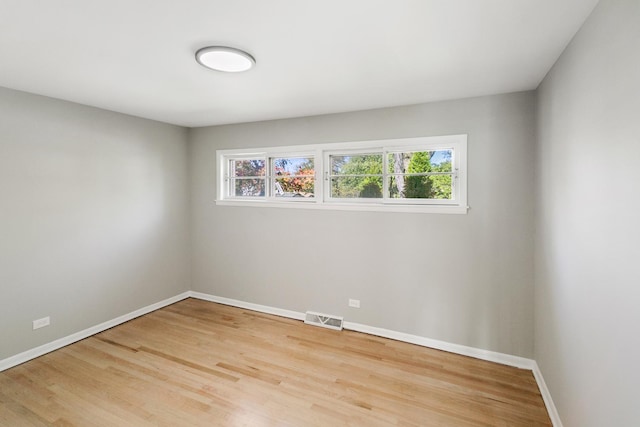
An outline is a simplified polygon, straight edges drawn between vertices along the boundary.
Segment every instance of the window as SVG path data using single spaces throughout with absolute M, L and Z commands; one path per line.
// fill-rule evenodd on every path
M 228 194 L 234 197 L 246 197 L 250 198 L 261 197 L 265 195 L 266 180 L 265 167 L 265 158 L 229 158 L 229 164 L 230 176 L 228 180 L 229 185 Z
M 455 193 L 454 185 L 457 176 L 451 165 L 454 160 L 454 149 L 444 149 L 421 151 L 399 151 L 387 153 L 387 161 L 388 181 L 385 187 L 391 199 L 395 201 L 401 201 L 405 199 L 419 200 L 431 203 L 443 202 L 448 203 L 452 201 Z
M 261 150 L 218 150 L 219 179 L 217 203 L 223 205 L 298 207 L 318 209 L 345 209 L 417 212 L 466 213 L 466 135 L 451 136 L 282 147 L 274 147 Z
M 315 192 L 315 170 L 314 166 L 315 160 L 312 155 L 307 157 L 277 157 L 271 159 L 272 169 L 273 185 L 272 194 L 277 197 L 295 197 L 314 198 Z
M 357 152 L 352 154 L 328 154 L 329 174 L 328 172 L 329 190 L 329 198 L 338 199 L 379 199 L 383 197 L 382 193 L 383 183 L 383 156 L 382 152 L 374 153 L 369 153 Z

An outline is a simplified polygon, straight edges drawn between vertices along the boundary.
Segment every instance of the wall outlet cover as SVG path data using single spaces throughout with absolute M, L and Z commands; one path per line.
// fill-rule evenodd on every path
M 39 319 L 33 321 L 33 330 L 34 330 L 50 325 L 50 317 L 47 316 L 47 317 Z

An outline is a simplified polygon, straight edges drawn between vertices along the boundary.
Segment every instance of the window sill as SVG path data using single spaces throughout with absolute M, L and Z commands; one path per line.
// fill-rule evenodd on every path
M 215 205 L 220 206 L 270 207 L 281 208 L 328 210 L 361 211 L 388 212 L 415 213 L 456 214 L 467 214 L 469 206 L 439 205 L 408 205 L 392 204 L 348 203 L 335 203 L 331 202 L 319 203 L 312 201 L 291 201 L 287 202 L 244 200 L 216 200 Z

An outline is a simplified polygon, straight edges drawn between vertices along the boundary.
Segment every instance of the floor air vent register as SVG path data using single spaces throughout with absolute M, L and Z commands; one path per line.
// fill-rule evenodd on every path
M 343 317 L 325 314 L 315 312 L 307 311 L 305 315 L 304 323 L 316 326 L 337 330 L 343 330 Z

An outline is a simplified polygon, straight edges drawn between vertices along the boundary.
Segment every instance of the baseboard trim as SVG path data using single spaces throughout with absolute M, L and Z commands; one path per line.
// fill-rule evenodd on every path
M 532 370 L 535 379 L 537 383 L 539 388 L 548 413 L 554 427 L 563 427 L 563 425 L 556 407 L 554 403 L 549 390 L 544 379 L 541 371 L 537 363 L 534 360 L 534 366 Z
M 491 351 L 468 346 L 446 342 L 425 337 L 395 331 L 352 322 L 344 321 L 344 328 L 346 329 L 392 339 L 417 345 L 445 351 L 478 359 L 493 362 L 523 369 L 532 370 L 535 364 L 534 360 L 512 355 Z
M 550 418 L 554 427 L 563 427 L 562 423 L 549 391 L 543 378 L 540 368 L 535 360 L 521 357 L 433 339 L 357 323 L 345 321 L 342 325 L 345 329 L 391 339 L 471 357 L 478 359 L 502 364 L 532 371 L 539 388 Z M 304 313 L 222 297 L 199 292 L 191 291 L 188 296 L 194 298 L 264 313 L 271 314 L 298 320 L 304 320 Z
M 0 372 L 41 356 L 50 352 L 91 336 L 128 321 L 179 301 L 190 297 L 190 292 L 189 291 L 139 309 L 89 328 L 48 343 L 7 358 L 0 361 Z
M 532 371 L 541 393 L 544 402 L 554 427 L 563 427 L 562 423 L 540 370 L 535 360 L 507 354 L 447 342 L 362 324 L 345 321 L 343 325 L 345 329 L 391 339 L 471 357 L 478 359 L 502 364 Z M 304 320 L 304 313 L 295 311 L 282 309 L 208 294 L 199 292 L 191 291 L 190 296 L 194 298 L 264 313 L 300 320 Z
M 344 321 L 344 328 L 350 330 L 392 339 L 422 346 L 450 352 L 480 359 L 529 370 L 533 370 L 536 361 L 525 358 L 466 346 L 390 330 L 352 322 Z M 304 320 L 304 313 L 295 311 L 281 309 L 208 294 L 204 293 L 191 291 L 190 296 L 195 298 L 265 313 L 277 315 L 298 320 Z
M 188 291 L 175 296 L 131 312 L 111 320 L 7 358 L 0 361 L 0 372 L 8 369 L 93 335 L 133 319 L 190 297 L 198 299 L 298 320 L 304 320 L 304 313 L 222 297 L 194 291 Z M 352 322 L 344 322 L 344 328 L 350 330 L 400 341 L 502 364 L 532 371 L 541 393 L 544 402 L 554 427 L 564 427 L 538 365 L 535 360 L 447 342 Z
M 216 296 L 199 292 L 191 291 L 190 296 L 197 299 L 218 303 L 259 312 L 281 316 L 298 320 L 304 320 L 305 316 L 304 313 L 267 306 L 247 302 L 223 297 Z

